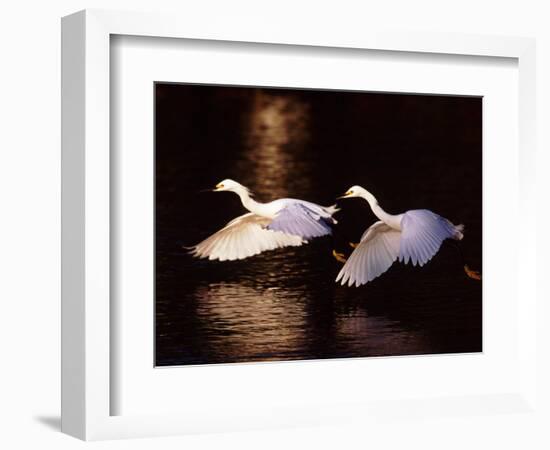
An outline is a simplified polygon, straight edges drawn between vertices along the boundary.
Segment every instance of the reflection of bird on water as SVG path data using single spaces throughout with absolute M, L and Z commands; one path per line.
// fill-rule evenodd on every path
M 309 202 L 301 200 L 284 198 L 265 203 L 256 202 L 247 188 L 232 180 L 227 179 L 216 185 L 215 192 L 228 191 L 236 193 L 240 198 L 243 205 L 250 212 L 234 219 L 223 228 L 195 246 L 191 247 L 192 254 L 200 258 L 217 259 L 221 261 L 243 259 L 265 251 L 288 246 L 298 246 L 307 243 L 309 239 L 331 234 L 333 226 L 337 221 L 331 217 L 337 210 L 336 206 L 325 207 Z
M 376 199 L 370 192 L 359 186 L 353 186 L 341 198 L 359 197 L 365 199 L 369 204 L 373 212 L 380 220 L 371 225 L 363 234 L 358 244 L 351 244 L 354 249 L 347 261 L 342 254 L 333 251 L 334 256 L 340 261 L 345 263 L 338 275 L 336 281 L 344 284 L 360 286 L 372 280 L 388 270 L 395 260 L 407 263 L 411 261 L 413 265 L 423 266 L 437 253 L 443 241 L 447 239 L 452 239 L 458 241 L 463 238 L 464 225 L 456 226 L 446 219 L 428 210 L 411 210 L 402 214 L 392 215 L 385 212 L 379 205 Z M 477 272 L 471 270 L 464 264 L 465 273 L 471 278 L 480 280 L 482 276 Z

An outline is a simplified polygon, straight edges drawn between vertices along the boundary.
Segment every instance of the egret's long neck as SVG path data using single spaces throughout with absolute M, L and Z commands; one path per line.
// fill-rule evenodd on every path
M 253 213 L 260 214 L 261 216 L 261 203 L 257 202 L 253 199 L 251 197 L 247 189 L 243 188 L 239 188 L 234 191 L 239 197 L 244 207 L 249 211 Z
M 393 215 L 386 212 L 379 205 L 377 200 L 374 195 L 369 192 L 365 190 L 362 196 L 369 204 L 372 210 L 376 217 L 385 223 L 393 228 L 400 229 L 400 216 Z

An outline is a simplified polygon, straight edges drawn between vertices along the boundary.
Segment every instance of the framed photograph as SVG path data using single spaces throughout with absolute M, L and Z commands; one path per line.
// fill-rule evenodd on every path
M 482 286 L 480 273 L 469 267 L 482 267 L 482 97 L 186 84 L 159 83 L 155 87 L 155 365 L 165 367 L 198 364 L 482 352 Z M 454 224 L 445 217 L 460 218 L 468 225 Z M 350 187 L 358 182 L 376 192 L 378 197 L 361 187 Z M 434 210 L 408 208 L 423 203 Z M 214 195 L 210 192 L 229 192 L 234 195 Z M 404 213 L 391 214 L 386 209 Z
M 534 102 L 534 41 L 522 38 L 374 31 L 331 36 L 292 29 L 274 31 L 254 22 L 240 29 L 203 27 L 188 17 L 95 11 L 83 11 L 63 18 L 63 249 L 62 428 L 65 433 L 87 440 L 333 423 L 413 417 L 420 411 L 428 416 L 491 414 L 504 409 L 520 413 L 534 409 L 536 364 L 536 301 L 529 255 L 535 250 L 535 237 L 526 232 L 535 222 L 529 202 L 519 203 L 532 189 Z

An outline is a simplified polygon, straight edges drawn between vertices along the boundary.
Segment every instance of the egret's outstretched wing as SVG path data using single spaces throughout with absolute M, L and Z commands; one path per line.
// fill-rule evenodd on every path
M 341 281 L 342 285 L 348 284 L 350 286 L 356 285 L 359 286 L 372 280 L 388 270 L 389 268 L 397 258 L 399 251 L 401 232 L 390 227 L 381 221 L 377 221 L 363 234 L 361 241 L 352 253 L 337 276 L 336 282 Z
M 432 258 L 438 251 L 443 241 L 448 238 L 456 237 L 457 233 L 461 236 L 460 232 L 461 228 L 454 225 L 446 219 L 428 210 L 413 210 L 405 213 L 402 219 L 401 224 L 402 234 L 399 255 L 399 260 L 405 263 L 411 260 L 412 264 L 422 266 Z
M 306 242 L 300 237 L 265 229 L 271 220 L 252 213 L 248 213 L 229 222 L 225 227 L 190 249 L 192 253 L 196 257 L 222 261 L 243 259 L 265 251 L 288 246 L 299 246 Z
M 331 225 L 335 223 L 330 213 L 320 206 L 306 202 L 293 201 L 281 210 L 267 227 L 268 229 L 282 232 L 308 239 L 331 234 L 332 230 Z

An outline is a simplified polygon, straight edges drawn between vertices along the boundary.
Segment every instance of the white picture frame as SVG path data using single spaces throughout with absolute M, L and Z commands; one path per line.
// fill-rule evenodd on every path
M 168 15 L 89 10 L 64 17 L 62 24 L 62 124 L 62 173 L 62 429 L 65 433 L 87 440 L 152 436 L 316 423 L 392 414 L 392 405 L 382 402 L 337 405 L 328 413 L 314 414 L 315 406 L 307 405 L 303 408 L 274 408 L 271 414 L 249 414 L 248 420 L 229 420 L 228 413 L 187 415 L 169 414 L 111 415 L 112 384 L 110 375 L 112 323 L 110 319 L 110 194 L 110 89 L 110 39 L 113 35 L 175 38 L 248 43 L 281 44 L 340 49 L 363 49 L 384 51 L 512 58 L 517 60 L 519 77 L 519 186 L 521 225 L 526 230 L 535 225 L 533 188 L 535 140 L 535 44 L 533 39 L 436 33 L 427 34 L 353 30 L 337 36 L 291 28 L 284 29 L 265 27 L 259 22 L 234 30 L 230 23 L 203 24 L 194 22 L 193 18 Z M 488 395 L 474 395 L 462 398 L 407 400 L 400 405 L 400 415 L 413 414 L 420 409 L 462 414 L 496 412 L 506 408 L 520 412 L 536 409 L 536 302 L 534 274 L 535 236 L 531 233 L 519 233 L 523 239 L 518 243 L 517 288 L 522 295 L 518 310 L 518 349 L 521 365 L 515 391 Z

